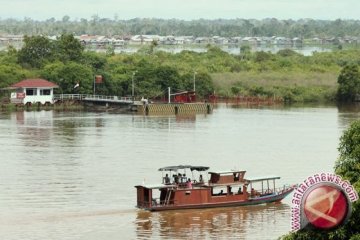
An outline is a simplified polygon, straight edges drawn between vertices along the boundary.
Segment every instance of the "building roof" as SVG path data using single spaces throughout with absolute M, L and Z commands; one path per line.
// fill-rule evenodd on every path
M 23 80 L 10 86 L 10 88 L 58 88 L 59 86 L 54 83 L 48 81 L 44 79 L 26 79 L 24 80 Z

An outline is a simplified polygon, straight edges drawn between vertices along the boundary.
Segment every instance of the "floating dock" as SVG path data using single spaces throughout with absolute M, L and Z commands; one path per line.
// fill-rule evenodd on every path
M 209 103 L 152 103 L 148 104 L 136 105 L 136 111 L 141 114 L 149 115 L 166 114 L 182 114 L 195 113 L 193 114 L 200 113 L 208 114 L 212 113 L 213 109 L 213 104 Z

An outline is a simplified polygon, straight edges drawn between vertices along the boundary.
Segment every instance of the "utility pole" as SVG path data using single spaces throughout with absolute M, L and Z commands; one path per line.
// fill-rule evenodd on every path
M 193 81 L 193 90 L 195 93 L 196 87 L 196 82 L 195 84 L 196 80 L 196 76 L 197 72 L 195 71 L 194 70 Z
M 171 91 L 169 86 L 168 89 L 168 103 L 171 103 L 170 96 L 171 98 Z
M 132 99 L 134 102 L 134 78 L 137 71 L 134 71 L 132 75 Z

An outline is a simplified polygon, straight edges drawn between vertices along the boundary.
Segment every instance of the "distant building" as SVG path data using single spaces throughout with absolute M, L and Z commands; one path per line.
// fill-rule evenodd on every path
M 132 36 L 130 42 L 132 44 L 150 44 L 155 41 L 159 41 L 160 40 L 160 36 L 158 35 L 134 35 L 136 36 Z
M 52 104 L 54 103 L 53 96 L 53 92 L 54 88 L 58 88 L 58 85 L 43 79 L 26 79 L 21 81 L 10 86 L 8 89 L 13 89 L 17 91 L 11 93 L 10 99 L 11 103 L 20 104 L 31 104 L 38 103 L 45 104 L 47 103 Z

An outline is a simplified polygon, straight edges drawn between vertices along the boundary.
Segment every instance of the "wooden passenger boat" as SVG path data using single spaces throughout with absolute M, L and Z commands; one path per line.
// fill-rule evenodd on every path
M 292 192 L 295 187 L 285 185 L 279 189 L 275 185 L 275 181 L 281 177 L 275 176 L 270 176 L 254 178 L 245 178 L 246 171 L 238 170 L 208 172 L 209 178 L 207 181 L 203 178 L 202 172 L 207 172 L 210 167 L 202 166 L 179 165 L 161 168 L 158 170 L 167 173 L 163 178 L 161 183 L 150 185 L 144 184 L 135 186 L 137 190 L 137 207 L 144 210 L 156 211 L 186 209 L 239 206 L 259 204 L 275 202 L 279 202 Z M 186 171 L 191 171 L 191 178 L 186 176 Z M 197 172 L 198 180 L 195 180 L 194 173 Z

